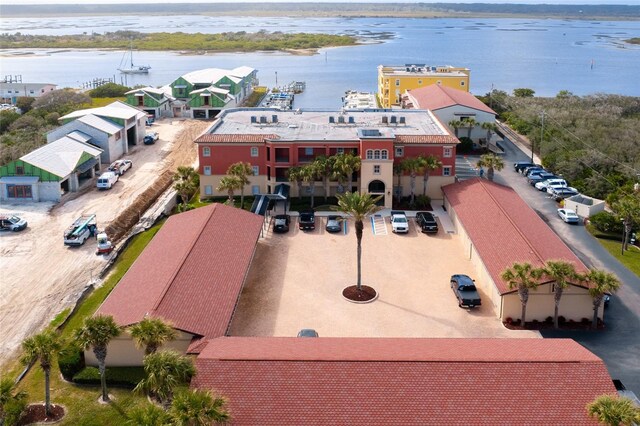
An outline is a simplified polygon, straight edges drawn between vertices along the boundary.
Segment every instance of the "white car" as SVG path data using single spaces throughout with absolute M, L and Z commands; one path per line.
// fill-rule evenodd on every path
M 132 167 L 132 161 L 127 159 L 122 159 L 124 160 L 117 160 L 110 165 L 108 169 L 108 171 L 114 172 L 120 176 L 122 175 L 128 170 Z
M 577 223 L 581 222 L 579 217 L 573 210 L 569 209 L 558 209 L 557 211 L 560 218 L 566 223 Z
M 558 187 L 564 187 L 568 186 L 566 181 L 563 179 L 548 179 L 548 180 L 536 183 L 535 188 L 541 191 L 546 191 L 546 190 L 549 186 Z
M 118 181 L 119 175 L 114 172 L 106 172 L 99 176 L 97 181 L 97 185 L 96 185 L 98 189 L 110 189 Z
M 390 220 L 392 227 L 392 232 L 397 233 L 408 233 L 409 227 L 408 221 L 406 215 L 403 211 L 391 211 L 391 216 Z

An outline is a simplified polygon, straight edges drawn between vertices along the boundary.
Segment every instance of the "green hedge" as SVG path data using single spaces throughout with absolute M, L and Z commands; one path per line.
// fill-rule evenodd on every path
M 76 374 L 84 368 L 83 352 L 79 349 L 72 345 L 63 348 L 58 356 L 58 365 L 61 373 L 65 379 L 71 381 Z
M 135 387 L 145 376 L 144 369 L 141 367 L 111 367 L 106 369 L 106 380 L 108 384 L 112 386 Z M 98 368 L 94 367 L 87 367 L 73 376 L 73 382 L 79 384 L 96 385 L 100 385 L 100 376 Z

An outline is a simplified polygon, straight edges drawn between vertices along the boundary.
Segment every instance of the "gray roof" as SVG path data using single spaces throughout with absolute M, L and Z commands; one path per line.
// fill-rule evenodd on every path
M 65 135 L 81 142 L 88 142 L 91 140 L 91 136 L 85 133 L 77 130 Z
M 136 108 L 119 101 L 116 101 L 106 106 L 88 109 L 78 110 L 61 117 L 61 120 L 81 117 L 90 114 L 121 119 L 125 119 L 145 117 L 147 114 Z
M 21 160 L 41 169 L 45 170 L 53 174 L 62 178 L 66 177 L 74 171 L 83 153 L 87 153 L 94 157 L 99 156 L 103 151 L 97 147 L 78 141 L 67 136 L 65 136 L 57 140 L 47 144 L 21 157 Z
M 39 182 L 39 177 L 35 176 L 6 176 L 0 178 L 0 182 L 6 184 L 31 184 Z
M 112 135 L 119 131 L 123 129 L 123 127 L 115 123 L 92 114 L 88 114 L 79 118 L 77 120 L 89 126 L 104 132 L 110 135 Z

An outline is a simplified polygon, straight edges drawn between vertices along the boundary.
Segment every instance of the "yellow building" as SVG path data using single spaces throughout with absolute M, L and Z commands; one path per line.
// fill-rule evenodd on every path
M 400 97 L 405 91 L 436 84 L 469 92 L 470 76 L 470 70 L 467 68 L 448 66 L 427 66 L 424 64 L 408 64 L 403 66 L 386 66 L 382 65 L 378 66 L 378 96 L 381 108 L 390 108 L 395 105 L 400 105 Z

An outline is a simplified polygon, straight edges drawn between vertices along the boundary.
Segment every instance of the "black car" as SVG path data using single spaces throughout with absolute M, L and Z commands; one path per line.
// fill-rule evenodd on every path
M 522 172 L 523 169 L 527 167 L 533 166 L 537 166 L 537 165 L 529 161 L 519 161 L 514 163 L 514 170 L 518 172 Z
M 315 230 L 315 216 L 314 211 L 310 210 L 305 211 L 301 211 L 299 215 L 299 229 L 304 230 Z
M 546 171 L 540 166 L 531 166 L 524 169 L 523 168 L 522 174 L 527 177 L 531 174 L 536 171 Z
M 340 232 L 342 229 L 342 218 L 339 216 L 333 215 L 327 217 L 327 221 L 326 226 L 325 228 L 327 232 L 334 233 Z
M 437 222 L 435 218 L 431 212 L 416 212 L 416 222 L 421 229 L 422 233 L 438 233 L 438 227 Z
M 528 180 L 529 184 L 533 185 L 534 187 L 536 183 L 551 179 L 557 178 L 557 176 L 552 173 L 545 171 L 541 172 L 535 172 L 529 175 Z
M 458 301 L 459 307 L 464 307 L 473 308 L 481 305 L 481 298 L 475 286 L 475 282 L 469 276 L 461 274 L 456 274 L 451 276 L 450 285 Z
M 286 215 L 276 215 L 274 219 L 273 231 L 276 233 L 285 233 L 289 231 L 290 216 Z

